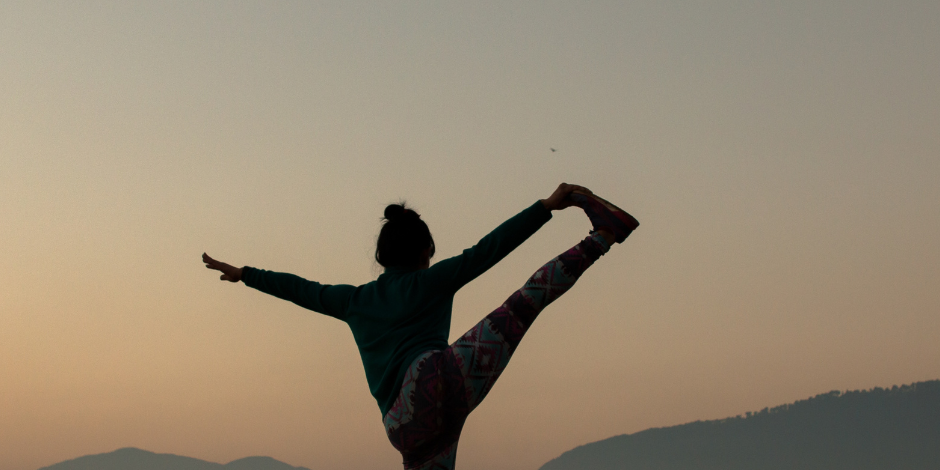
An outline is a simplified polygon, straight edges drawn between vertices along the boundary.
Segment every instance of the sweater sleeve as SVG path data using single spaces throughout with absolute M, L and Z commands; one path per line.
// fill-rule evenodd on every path
M 464 250 L 462 254 L 438 262 L 425 271 L 424 275 L 428 282 L 441 288 L 450 290 L 455 292 L 496 264 L 543 226 L 552 216 L 550 211 L 539 201 L 501 224 L 472 247 Z
M 327 285 L 308 280 L 292 274 L 275 272 L 244 266 L 241 280 L 248 286 L 282 299 L 290 301 L 300 306 L 338 319 L 343 320 L 351 297 L 356 288 L 350 285 Z

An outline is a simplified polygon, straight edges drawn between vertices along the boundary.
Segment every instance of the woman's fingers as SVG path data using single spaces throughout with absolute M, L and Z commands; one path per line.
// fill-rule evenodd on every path
M 563 183 L 559 189 L 566 195 L 570 194 L 573 192 L 580 192 L 589 194 L 593 194 L 591 190 L 583 186 L 572 184 Z
M 215 260 L 210 257 L 205 253 L 203 253 L 202 256 L 202 260 L 206 265 L 207 268 L 214 269 L 218 269 L 214 267 L 217 263 Z
M 587 188 L 582 186 L 576 185 L 568 185 L 567 192 L 569 194 L 573 192 L 579 192 L 589 194 L 594 194 Z
M 239 282 L 241 275 L 241 268 L 237 268 L 226 263 L 215 260 L 210 257 L 205 253 L 203 253 L 202 258 L 206 266 L 206 268 L 221 271 L 222 273 L 219 280 L 227 281 L 235 283 Z
M 203 261 L 206 265 L 207 268 L 211 269 L 222 270 L 222 267 L 227 264 L 213 259 L 204 253 L 203 256 Z

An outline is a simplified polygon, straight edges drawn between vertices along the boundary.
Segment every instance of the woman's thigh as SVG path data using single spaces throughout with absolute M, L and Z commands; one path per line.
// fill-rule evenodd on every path
M 517 291 L 505 304 L 487 316 L 454 342 L 448 349 L 454 357 L 453 361 L 459 369 L 469 412 L 476 408 L 489 392 L 507 365 L 515 349 L 528 327 L 528 322 L 523 321 L 508 305 L 518 303 L 516 310 L 527 309 L 525 303 L 515 298 L 521 294 Z

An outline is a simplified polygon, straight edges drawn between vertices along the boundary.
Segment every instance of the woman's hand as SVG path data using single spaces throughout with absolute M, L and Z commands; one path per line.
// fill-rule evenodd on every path
M 242 268 L 237 268 L 226 263 L 215 260 L 210 257 L 205 253 L 202 254 L 202 259 L 208 269 L 212 269 L 220 271 L 224 274 L 219 278 L 224 281 L 239 282 L 242 276 Z
M 593 194 L 590 190 L 581 186 L 564 183 L 560 184 L 549 198 L 540 200 L 546 208 L 550 210 L 559 210 L 564 209 L 573 205 L 573 203 L 568 197 L 572 192 L 576 191 L 589 194 Z

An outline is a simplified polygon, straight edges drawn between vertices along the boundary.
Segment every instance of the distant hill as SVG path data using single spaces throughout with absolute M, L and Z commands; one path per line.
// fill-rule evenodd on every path
M 779 469 L 824 470 L 908 470 L 940 469 L 940 379 L 887 389 L 877 388 L 865 391 L 832 392 L 758 412 L 716 421 L 700 421 L 672 427 L 650 429 L 633 434 L 618 436 L 578 447 L 545 464 L 539 470 L 775 470 Z
M 224 464 L 215 463 L 192 458 L 168 454 L 159 454 L 134 448 L 123 448 L 110 453 L 84 456 L 45 467 L 38 470 L 311 470 L 304 467 L 295 467 L 268 457 L 249 457 Z

